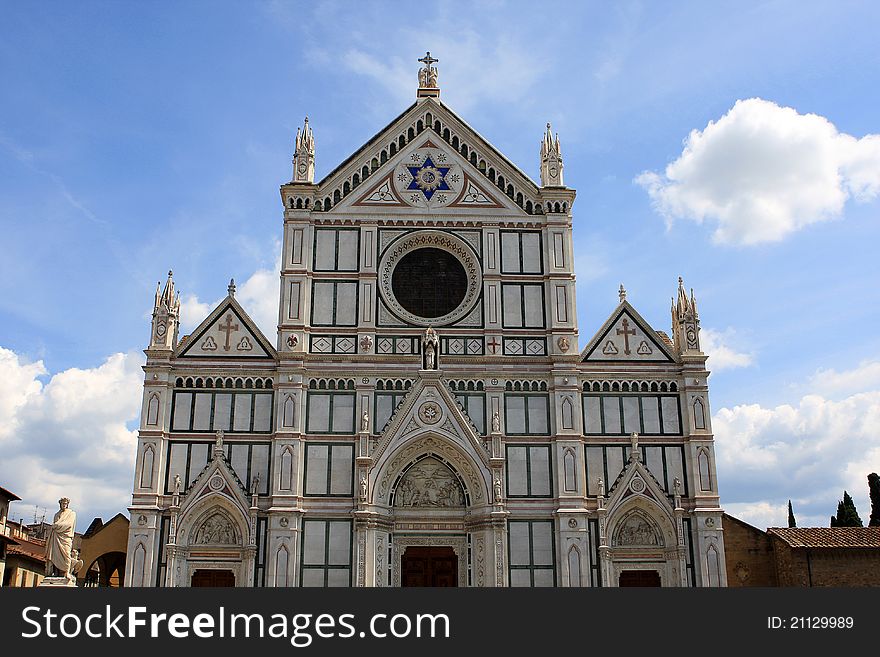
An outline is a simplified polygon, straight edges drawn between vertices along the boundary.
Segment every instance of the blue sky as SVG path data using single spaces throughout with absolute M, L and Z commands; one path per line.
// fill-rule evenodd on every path
M 173 267 L 190 329 L 237 278 L 243 303 L 269 332 L 274 324 L 281 215 L 278 185 L 289 179 L 293 135 L 306 114 L 315 132 L 320 179 L 413 101 L 419 57 L 428 49 L 438 58 L 443 101 L 536 180 L 539 143 L 547 120 L 561 136 L 567 184 L 578 192 L 574 215 L 581 348 L 616 305 L 618 284 L 625 283 L 630 300 L 657 329 L 669 328 L 669 302 L 680 274 L 697 294 L 709 367 L 722 506 L 759 526 L 785 524 L 784 504 L 791 497 L 801 525 L 826 523 L 846 487 L 868 520 L 866 473 L 880 470 L 880 351 L 877 247 L 880 205 L 880 49 L 875 45 L 880 8 L 874 3 L 744 2 L 488 3 L 437 2 L 409 11 L 398 3 L 296 2 L 71 3 L 9 4 L 0 27 L 0 226 L 0 451 L 0 484 L 25 498 L 11 513 L 30 519 L 35 504 L 52 512 L 61 493 L 76 499 L 81 522 L 123 510 L 129 501 L 143 353 L 155 283 Z

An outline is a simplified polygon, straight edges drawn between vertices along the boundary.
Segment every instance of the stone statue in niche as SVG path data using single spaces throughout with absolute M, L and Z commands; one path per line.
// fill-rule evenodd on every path
M 652 546 L 659 545 L 660 542 L 654 529 L 646 519 L 639 515 L 634 515 L 626 520 L 622 527 L 618 530 L 615 544 L 619 546 Z
M 394 502 L 394 507 L 462 507 L 465 502 L 463 491 L 459 483 L 448 467 L 436 459 L 428 457 L 409 469 L 399 484 L 395 493 Z M 367 483 L 364 479 L 362 486 Z
M 365 409 L 362 416 L 361 421 L 361 433 L 369 433 L 369 415 L 368 410 Z
M 438 369 L 437 355 L 438 347 L 438 340 L 437 335 L 433 328 L 429 326 L 425 332 L 423 343 L 425 358 L 425 370 L 433 370 Z
M 495 479 L 494 484 L 494 494 L 496 503 L 501 503 L 503 500 L 502 488 L 502 484 L 500 479 Z
M 492 431 L 495 433 L 500 433 L 501 429 L 501 425 L 499 411 L 495 410 L 492 417 Z
M 236 544 L 235 532 L 228 518 L 219 513 L 216 513 L 208 518 L 195 534 L 195 544 L 205 544 L 228 545 Z
M 174 482 L 173 493 L 175 495 L 179 495 L 181 486 L 181 478 L 179 474 L 175 474 L 173 482 Z
M 365 502 L 367 498 L 368 488 L 368 484 L 366 476 L 362 476 L 360 482 L 360 499 Z
M 597 481 L 598 492 L 598 496 L 600 497 L 604 497 L 605 495 L 605 484 L 603 478 L 599 477 Z
M 677 496 L 681 495 L 682 489 L 682 484 L 681 480 L 676 476 L 673 481 L 673 495 Z

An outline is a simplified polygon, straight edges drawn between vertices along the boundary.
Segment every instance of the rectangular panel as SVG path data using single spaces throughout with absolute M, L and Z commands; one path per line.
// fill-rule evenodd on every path
M 505 273 L 517 273 L 521 272 L 520 265 L 519 234 L 515 232 L 505 232 L 500 232 L 502 257 L 501 270 Z
M 307 432 L 318 433 L 328 432 L 330 429 L 330 420 L 329 416 L 330 402 L 330 395 L 309 392 L 307 399 L 308 406 L 307 411 Z
M 553 233 L 554 251 L 554 264 L 556 268 L 564 268 L 565 266 L 564 244 L 563 233 Z
M 621 434 L 620 408 L 620 397 L 602 397 L 604 420 L 604 434 Z
M 676 477 L 682 482 L 681 493 L 686 495 L 685 485 L 686 479 L 684 471 L 683 462 L 682 448 L 678 446 L 668 446 L 663 448 L 665 452 L 667 468 L 667 480 L 670 490 Z M 667 491 L 672 493 L 672 490 Z
M 251 430 L 251 416 L 252 394 L 246 393 L 242 394 L 234 394 L 234 401 L 233 431 L 245 432 Z
M 332 325 L 333 321 L 333 315 L 334 283 L 328 282 L 314 282 L 311 304 L 312 308 L 312 323 L 319 325 Z
M 184 443 L 171 443 L 170 454 L 168 468 L 168 485 L 166 490 L 173 491 L 174 485 L 174 476 L 179 474 L 185 486 L 186 467 L 188 446 Z
M 487 236 L 487 268 L 491 270 L 496 268 L 496 234 L 493 232 L 489 232 Z
M 300 319 L 300 298 L 301 282 L 290 282 L 289 303 L 289 319 Z
M 511 434 L 524 434 L 526 431 L 525 416 L 525 400 L 524 396 L 505 395 L 505 425 L 506 433 Z
M 522 233 L 522 272 L 536 274 L 542 272 L 541 238 L 540 233 Z
M 624 433 L 629 434 L 634 432 L 641 433 L 639 405 L 639 399 L 636 397 L 628 397 L 622 397 L 624 420 Z
M 601 434 L 600 400 L 599 397 L 584 397 L 585 434 Z
M 654 476 L 661 485 L 665 486 L 664 481 L 665 477 L 663 465 L 662 447 L 652 446 L 645 446 L 645 463 Z
M 216 431 L 220 430 L 229 431 L 230 427 L 231 414 L 232 394 L 228 393 L 219 393 L 215 395 L 214 404 L 214 415 L 213 419 L 212 430 Z
M 394 407 L 394 396 L 389 394 L 378 394 L 377 392 L 375 406 L 375 428 L 377 432 L 383 428 L 390 418 Z
M 676 434 L 680 433 L 678 406 L 678 397 L 661 397 L 661 404 L 663 428 L 663 433 L 668 434 Z
M 258 393 L 254 395 L 254 422 L 253 431 L 258 432 L 267 432 L 271 430 L 271 408 L 273 395 L 271 393 L 263 394 Z
M 310 521 L 308 520 L 303 522 L 304 539 L 303 540 L 303 554 L 302 556 L 304 565 L 324 565 L 326 553 L 326 528 L 325 521 Z M 321 585 L 323 585 L 323 571 L 312 571 L 321 573 Z M 304 578 L 307 571 L 303 571 Z
M 527 398 L 528 412 L 528 433 L 533 434 L 544 435 L 549 434 L 548 415 L 548 398 L 544 396 L 531 396 Z
M 523 288 L 523 296 L 525 307 L 525 327 L 544 327 L 543 285 L 525 285 Z
M 510 587 L 531 587 L 531 569 L 511 569 L 510 574 Z
M 315 229 L 315 245 L 314 268 L 317 271 L 327 271 L 335 269 L 336 241 L 337 231 L 333 230 L 319 229 Z
M 192 393 L 188 393 L 174 392 L 174 408 L 172 424 L 172 430 L 182 431 L 186 431 L 190 429 L 190 423 L 192 407 Z
M 364 283 L 364 297 L 362 307 L 362 321 L 367 323 L 372 321 L 373 313 L 372 307 L 373 301 L 372 283 Z
M 189 486 L 207 465 L 208 461 L 208 444 L 204 443 L 200 443 L 191 445 L 189 475 L 186 481 L 186 485 Z
M 351 570 L 347 568 L 331 568 L 327 570 L 327 587 L 347 587 L 351 586 Z
M 303 234 L 303 229 L 296 229 L 292 231 L 292 241 L 291 264 L 303 264 L 302 254 Z
M 198 431 L 209 431 L 211 423 L 211 413 L 212 393 L 195 393 L 195 401 L 193 423 L 193 430 Z
M 554 562 L 553 557 L 553 541 L 552 522 L 532 522 L 532 563 L 535 565 L 545 565 L 552 566 Z
M 340 326 L 353 326 L 357 324 L 357 307 L 356 307 L 358 283 L 354 282 L 350 283 L 346 282 L 337 284 L 336 297 L 336 316 L 335 325 Z
M 351 523 L 347 521 L 329 521 L 330 528 L 329 537 L 328 565 L 350 565 L 351 561 Z
M 555 586 L 554 581 L 554 569 L 550 568 L 533 569 L 534 587 L 551 587 Z
M 368 268 L 373 268 L 373 236 L 374 234 L 372 230 L 366 230 L 364 233 L 364 266 Z
M 644 434 L 660 434 L 659 399 L 653 396 L 650 397 L 645 396 L 641 398 L 644 428 Z
M 596 446 L 588 446 L 585 448 L 586 458 L 587 494 L 591 496 L 598 495 L 598 487 L 597 483 L 599 478 L 605 479 L 604 470 L 604 460 L 602 447 Z M 606 483 L 606 491 L 607 489 L 607 481 Z
M 330 494 L 335 495 L 348 496 L 352 495 L 353 459 L 353 447 L 345 445 L 335 445 L 331 447 L 331 455 Z
M 259 475 L 260 480 L 258 493 L 262 495 L 268 494 L 269 474 L 269 444 L 252 445 L 251 456 L 252 461 L 251 464 L 250 481 L 248 483 L 248 490 L 252 490 L 252 484 L 255 476 Z
M 302 572 L 302 581 L 301 583 L 303 587 L 324 587 L 324 568 L 304 568 Z
M 549 452 L 549 447 L 541 446 L 529 447 L 530 455 L 531 496 L 549 496 L 551 493 Z
M 509 538 L 510 564 L 513 566 L 521 565 L 526 566 L 530 564 L 529 523 L 525 522 L 509 521 Z
M 358 230 L 340 230 L 338 233 L 338 248 L 337 269 L 341 271 L 358 271 Z
M 507 446 L 507 480 L 508 495 L 515 496 L 528 496 L 526 455 L 528 448 L 524 446 Z
M 502 285 L 502 309 L 503 325 L 506 327 L 522 327 L 523 323 L 521 299 L 522 290 L 521 286 L 515 285 Z
M 350 433 L 354 433 L 354 413 L 355 397 L 351 394 L 337 394 L 333 396 L 332 425 L 332 432 L 337 433 L 341 432 Z
M 322 495 L 327 494 L 328 445 L 321 445 L 309 444 L 306 450 L 306 460 L 305 471 L 306 475 L 305 486 L 305 495 Z
M 568 322 L 567 307 L 567 288 L 564 286 L 556 286 L 556 317 L 558 322 Z
M 471 395 L 467 397 L 467 403 L 466 410 L 469 416 L 477 428 L 484 434 L 486 429 L 485 420 L 485 397 L 477 395 Z
M 230 448 L 231 452 L 230 462 L 234 471 L 241 481 L 247 482 L 248 478 L 249 456 L 249 445 L 232 444 Z
M 605 483 L 607 492 L 611 485 L 620 473 L 624 465 L 623 448 L 616 446 L 610 446 L 606 448 L 607 469 L 608 477 Z

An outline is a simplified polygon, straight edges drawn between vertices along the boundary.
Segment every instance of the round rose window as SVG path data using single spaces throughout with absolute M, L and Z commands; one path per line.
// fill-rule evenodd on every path
M 480 265 L 472 247 L 454 234 L 431 230 L 408 233 L 393 243 L 379 259 L 380 293 L 389 310 L 405 322 L 423 326 L 439 326 L 451 324 L 464 318 L 474 307 L 479 299 L 482 281 Z

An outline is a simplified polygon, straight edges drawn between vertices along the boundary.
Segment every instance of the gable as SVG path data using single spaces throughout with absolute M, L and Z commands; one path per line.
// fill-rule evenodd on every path
M 197 328 L 178 345 L 176 358 L 224 358 L 273 359 L 276 352 L 254 323 L 233 297 L 227 297 Z
M 448 108 L 435 99 L 427 97 L 409 108 L 318 184 L 315 206 L 318 210 L 337 212 L 374 212 L 398 209 L 408 211 L 447 209 L 453 212 L 466 213 L 504 209 L 517 215 L 541 213 L 538 187 L 533 181 Z M 434 171 L 435 180 L 426 180 L 424 170 L 428 157 Z M 410 168 L 422 169 L 418 175 L 411 173 Z M 437 177 L 436 172 L 446 168 L 450 169 Z
M 623 301 L 588 344 L 584 350 L 582 357 L 582 362 L 674 362 L 675 358 L 657 334 L 627 301 Z

